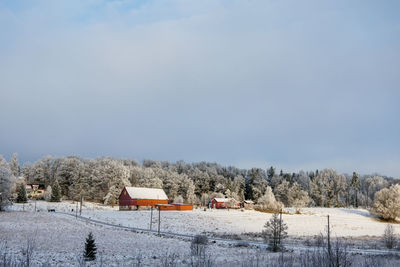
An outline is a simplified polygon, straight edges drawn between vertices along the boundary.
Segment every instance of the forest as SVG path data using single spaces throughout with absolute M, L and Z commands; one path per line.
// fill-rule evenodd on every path
M 209 200 L 215 197 L 232 197 L 239 201 L 248 200 L 253 200 L 259 203 L 268 202 L 271 197 L 286 207 L 302 207 L 307 206 L 330 207 L 369 207 L 372 203 L 375 193 L 398 182 L 397 179 L 376 175 L 342 174 L 332 169 L 326 169 L 311 171 L 300 171 L 296 173 L 288 173 L 283 170 L 278 171 L 272 166 L 263 168 L 241 169 L 231 166 L 222 166 L 216 163 L 202 162 L 194 163 L 145 160 L 141 163 L 130 159 L 119 159 L 108 157 L 104 157 L 93 159 L 74 156 L 62 157 L 47 156 L 33 163 L 27 162 L 20 167 L 16 152 L 8 162 L 0 155 L 0 175 L 2 180 L 8 179 L 12 181 L 12 189 L 15 193 L 17 184 L 23 183 L 30 184 L 40 184 L 49 189 L 57 182 L 60 186 L 62 198 L 75 200 L 83 197 L 87 200 L 107 204 L 116 204 L 120 193 L 124 186 L 131 186 L 163 188 L 170 199 L 177 199 L 189 203 L 208 205 Z

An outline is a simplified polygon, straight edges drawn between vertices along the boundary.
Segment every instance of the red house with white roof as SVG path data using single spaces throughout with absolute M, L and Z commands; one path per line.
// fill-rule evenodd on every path
M 233 208 L 240 208 L 240 202 L 237 201 L 233 198 L 214 198 L 212 201 L 212 208 L 220 209 Z
M 144 206 L 147 207 L 154 207 L 158 204 L 168 204 L 168 198 L 163 189 L 152 188 L 136 187 L 124 187 L 119 197 L 119 210 L 128 210 L 137 209 Z

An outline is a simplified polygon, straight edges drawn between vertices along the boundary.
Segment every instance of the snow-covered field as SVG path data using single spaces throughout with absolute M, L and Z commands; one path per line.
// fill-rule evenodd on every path
M 134 266 L 140 261 L 140 266 L 162 266 L 166 255 L 170 255 L 169 260 L 173 259 L 178 264 L 188 264 L 190 260 L 190 241 L 182 239 L 159 237 L 155 235 L 146 233 L 137 233 L 86 223 L 69 216 L 54 213 L 42 212 L 26 212 L 33 206 L 25 205 L 25 212 L 16 211 L 0 213 L 0 253 L 4 244 L 7 246 L 7 251 L 16 255 L 21 255 L 21 250 L 25 248 L 28 237 L 34 237 L 36 246 L 33 258 L 35 264 L 46 262 L 54 266 L 65 266 L 78 265 L 78 257 L 82 254 L 85 240 L 89 232 L 93 232 L 99 254 L 104 262 L 104 266 Z M 257 253 L 250 249 L 231 247 L 211 244 L 209 249 L 210 257 L 221 266 L 228 266 L 237 265 L 245 255 Z M 15 205 L 13 209 L 23 209 L 19 205 Z M 64 204 L 56 206 L 62 206 L 66 208 Z
M 382 236 L 386 226 L 386 222 L 382 222 L 371 216 L 367 210 L 361 209 L 331 208 L 304 208 L 301 214 L 283 214 L 283 220 L 288 224 L 288 234 L 291 236 L 314 236 L 326 231 L 327 215 L 330 215 L 331 228 L 333 236 L 344 237 Z M 161 211 L 161 230 L 166 231 L 180 233 L 187 233 L 191 234 L 204 232 L 236 234 L 261 232 L 265 223 L 272 215 L 268 213 L 264 213 L 251 210 L 211 210 L 195 209 L 192 211 Z M 86 202 L 83 207 L 82 216 L 131 227 L 149 228 L 150 222 L 150 210 L 132 211 L 118 211 L 118 207 L 113 208 L 96 204 Z M 55 203 L 49 203 L 38 200 L 37 208 L 45 211 L 49 208 L 54 208 L 58 211 L 62 211 L 71 212 L 72 209 L 76 210 L 76 203 L 69 202 Z M 156 228 L 158 220 L 158 213 L 155 209 L 153 212 L 153 229 Z M 34 203 L 24 204 L 24 210 L 34 210 Z M 18 210 L 22 210 L 22 205 L 14 205 L 11 209 Z M 400 233 L 400 224 L 394 224 L 396 232 Z
M 167 254 L 176 254 L 176 261 L 182 263 L 188 262 L 190 258 L 190 240 L 179 238 L 172 238 L 160 237 L 147 233 L 138 233 L 87 223 L 66 215 L 46 212 L 50 209 L 72 213 L 72 209 L 76 210 L 76 203 L 69 202 L 53 203 L 38 201 L 35 208 L 41 212 L 33 212 L 36 205 L 32 202 L 25 204 L 16 204 L 10 207 L 10 212 L 0 213 L 0 241 L 7 244 L 10 250 L 18 254 L 29 236 L 34 236 L 37 244 L 36 258 L 47 259 L 53 265 L 77 264 L 77 257 L 83 250 L 83 245 L 88 232 L 93 231 L 99 251 L 107 265 L 130 265 L 137 262 L 137 256 L 141 254 L 141 261 L 146 265 L 161 265 L 163 257 Z M 210 210 L 196 209 L 192 211 L 167 211 L 161 212 L 161 231 L 192 234 L 201 233 L 232 234 L 255 233 L 262 231 L 264 223 L 270 218 L 271 214 L 253 211 L 227 210 Z M 291 237 L 308 236 L 314 236 L 325 231 L 326 215 L 330 214 L 333 236 L 365 238 L 365 236 L 378 237 L 382 235 L 386 224 L 377 220 L 369 215 L 368 211 L 360 209 L 340 209 L 308 208 L 303 210 L 303 214 L 283 214 L 283 219 L 288 225 L 288 232 Z M 110 207 L 86 202 L 83 207 L 82 216 L 126 226 L 149 228 L 150 216 L 150 211 L 118 211 L 117 207 Z M 251 248 L 241 248 L 218 244 L 211 244 L 210 254 L 218 265 L 231 266 L 241 261 L 245 255 L 259 253 Z M 158 213 L 154 210 L 153 217 L 153 229 L 157 229 Z M 400 234 L 400 225 L 395 224 L 395 231 Z

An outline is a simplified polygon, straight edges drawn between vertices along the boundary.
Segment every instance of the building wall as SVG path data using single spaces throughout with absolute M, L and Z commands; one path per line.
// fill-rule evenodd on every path
M 137 199 L 137 204 L 135 205 L 140 206 L 148 206 L 155 207 L 156 204 L 168 204 L 168 200 L 161 200 L 145 199 Z
M 193 205 L 189 204 L 183 204 L 175 205 L 177 204 L 172 204 L 172 206 L 160 206 L 160 208 L 162 211 L 166 211 L 171 210 L 169 211 L 175 210 L 180 211 L 189 210 L 193 210 Z
M 226 208 L 226 203 L 224 202 L 217 202 L 216 200 L 212 200 L 212 208 L 218 208 L 216 209 Z

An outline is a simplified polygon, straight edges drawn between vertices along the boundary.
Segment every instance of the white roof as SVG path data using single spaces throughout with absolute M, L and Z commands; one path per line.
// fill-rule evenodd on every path
M 244 203 L 249 204 L 253 204 L 255 203 L 251 200 L 245 200 Z
M 125 187 L 129 195 L 132 199 L 149 199 L 164 200 L 168 200 L 168 198 L 163 189 L 150 188 L 138 187 Z
M 214 198 L 214 200 L 216 200 L 218 202 L 228 202 L 232 200 L 232 198 Z

